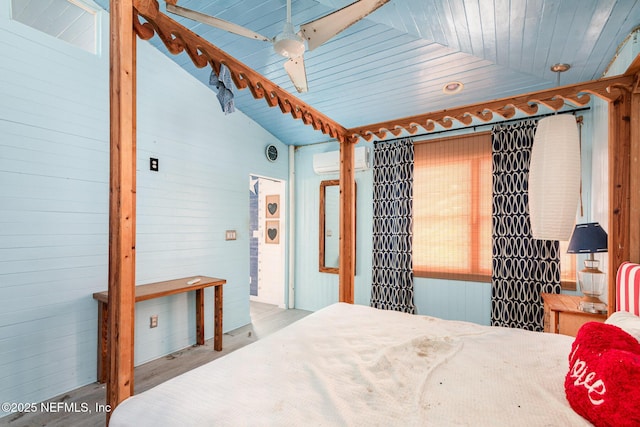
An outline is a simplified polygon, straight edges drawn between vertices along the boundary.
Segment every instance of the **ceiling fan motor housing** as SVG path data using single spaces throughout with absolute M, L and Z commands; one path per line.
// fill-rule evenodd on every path
M 297 58 L 303 55 L 305 51 L 305 46 L 304 39 L 294 32 L 293 25 L 289 22 L 285 23 L 283 31 L 274 38 L 273 45 L 276 52 L 282 56 L 290 58 Z

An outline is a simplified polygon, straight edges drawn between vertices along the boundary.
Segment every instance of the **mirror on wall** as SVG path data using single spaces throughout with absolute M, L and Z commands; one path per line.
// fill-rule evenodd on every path
M 340 210 L 340 193 L 339 180 L 325 180 L 320 183 L 320 199 L 319 222 L 319 272 L 339 274 L 339 268 Z

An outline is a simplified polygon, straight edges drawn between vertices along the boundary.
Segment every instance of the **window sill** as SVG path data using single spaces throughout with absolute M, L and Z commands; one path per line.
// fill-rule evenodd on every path
M 414 277 L 431 278 L 435 279 L 450 280 L 490 283 L 492 279 L 491 275 L 471 274 L 462 273 L 442 272 L 434 272 L 430 271 L 418 270 L 414 269 L 413 272 Z
M 562 290 L 571 291 L 577 291 L 577 286 L 576 281 L 561 281 L 561 288 Z
M 445 272 L 434 272 L 414 269 L 413 272 L 414 277 L 427 278 L 446 280 L 450 280 L 474 282 L 479 282 L 490 283 L 492 280 L 492 275 L 472 274 Z M 577 289 L 576 281 L 561 281 L 561 289 L 564 291 L 576 291 Z

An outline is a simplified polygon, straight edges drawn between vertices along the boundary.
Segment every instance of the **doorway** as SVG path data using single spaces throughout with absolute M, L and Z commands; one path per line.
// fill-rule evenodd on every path
M 285 192 L 285 181 L 250 174 L 249 202 L 250 209 L 250 301 L 276 305 L 285 308 L 284 292 L 285 286 L 285 245 L 286 241 Z

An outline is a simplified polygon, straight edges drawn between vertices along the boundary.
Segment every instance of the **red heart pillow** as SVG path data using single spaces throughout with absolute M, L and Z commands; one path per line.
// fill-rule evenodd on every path
M 572 408 L 579 414 L 597 426 L 640 426 L 640 344 L 635 338 L 616 326 L 590 321 L 581 327 L 572 346 L 572 350 L 569 356 L 569 371 L 565 378 L 565 389 L 567 398 Z

